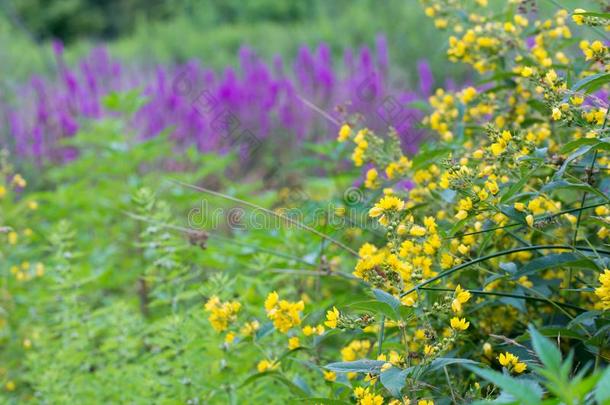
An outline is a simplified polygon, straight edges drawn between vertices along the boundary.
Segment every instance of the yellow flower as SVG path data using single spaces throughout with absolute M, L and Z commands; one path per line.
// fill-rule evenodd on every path
M 466 330 L 469 326 L 471 324 L 465 320 L 467 319 L 463 318 L 453 317 L 450 321 L 451 328 L 455 330 L 462 331 Z
M 526 221 L 528 225 L 528 226 L 533 227 L 534 223 L 534 219 L 533 215 L 530 214 L 526 216 Z
M 16 245 L 18 240 L 18 235 L 16 232 L 12 231 L 10 232 L 7 234 L 8 242 L 10 245 Z
M 29 201 L 28 204 L 28 208 L 31 210 L 36 210 L 38 207 L 38 203 L 35 201 Z
M 378 171 L 374 168 L 372 168 L 367 171 L 366 176 L 365 183 L 365 187 L 372 189 L 377 187 Z
M 328 310 L 326 314 L 326 320 L 324 324 L 330 328 L 336 328 L 339 320 L 340 318 L 340 313 L 335 306 L 334 308 L 333 306 L 332 310 Z
M 208 319 L 214 329 L 218 332 L 222 332 L 228 329 L 230 323 L 234 322 L 237 318 L 237 314 L 241 308 L 241 304 L 236 301 L 226 302 L 222 303 L 217 296 L 213 296 L 205 303 L 205 310 L 210 314 Z
M 437 18 L 439 19 L 435 19 L 434 24 L 435 22 L 435 27 L 439 29 L 443 29 L 447 27 L 448 23 L 447 19 L 441 18 Z
M 423 227 L 418 225 L 413 225 L 415 226 L 412 226 L 409 232 L 410 235 L 415 236 L 424 236 L 426 233 L 426 228 Z
M 4 197 L 6 194 L 6 188 L 2 185 L 0 185 L 0 199 L 4 198 Z
M 5 384 L 5 389 L 10 392 L 15 391 L 16 387 L 16 385 L 14 381 L 10 380 Z
M 561 119 L 562 115 L 561 110 L 558 108 L 556 107 L 552 109 L 552 117 L 554 121 Z
M 469 291 L 463 290 L 459 284 L 458 284 L 455 290 L 454 297 L 453 301 L 451 306 L 453 311 L 457 313 L 462 313 L 462 304 L 466 303 L 471 297 L 471 293 Z
M 524 212 L 526 208 L 525 205 L 525 204 L 518 202 L 514 204 L 514 207 L 517 211 Z
M 357 399 L 357 405 L 382 405 L 384 401 L 383 397 L 374 393 L 370 392 L 370 388 L 368 387 L 365 388 L 361 387 L 356 387 L 353 392 L 354 395 Z
M 527 66 L 521 70 L 521 76 L 527 78 L 531 76 L 534 72 L 534 71 L 531 67 Z
M 545 76 L 545 81 L 549 86 L 553 86 L 556 81 L 558 77 L 558 76 L 555 70 L 553 69 L 552 69 L 548 71 Z
M 490 149 L 492 153 L 496 156 L 498 156 L 503 153 L 506 149 L 506 144 L 503 140 L 502 142 L 496 142 L 491 144 Z
M 578 14 L 587 12 L 583 9 L 578 8 L 580 9 L 575 9 L 572 16 L 572 20 L 578 25 L 583 25 L 585 19 L 583 15 L 578 15 Z
M 351 128 L 346 124 L 345 124 L 341 126 L 341 127 L 338 134 L 338 140 L 339 142 L 343 142 L 348 139 L 350 134 L 351 134 Z
M 288 339 L 288 346 L 289 350 L 293 350 L 298 348 L 301 347 L 299 339 L 297 336 L 295 336 Z
M 582 104 L 584 101 L 584 97 L 579 95 L 575 95 L 570 99 L 573 105 L 578 106 L 582 105 Z
M 491 357 L 492 353 L 493 353 L 493 349 L 490 343 L 486 342 L 485 342 L 483 346 L 483 351 L 486 357 Z
M 279 361 L 277 364 L 275 360 L 261 360 L 257 365 L 257 369 L 259 373 L 270 371 L 277 369 L 279 366 Z
M 455 216 L 456 219 L 462 220 L 468 217 L 468 212 L 465 210 L 459 210 L 457 214 Z
M 247 337 L 252 335 L 260 328 L 260 324 L 257 320 L 253 320 L 255 321 L 247 322 L 240 330 L 240 334 L 241 332 L 242 336 Z
M 226 344 L 230 344 L 234 341 L 236 336 L 235 333 L 229 331 L 225 337 L 225 342 Z
M 387 195 L 382 198 L 374 207 L 369 210 L 369 216 L 373 218 L 378 217 L 388 211 L 399 211 L 404 209 L 405 204 L 402 200 L 397 197 L 391 195 Z
M 516 373 L 521 373 L 525 371 L 528 366 L 524 363 L 519 361 L 519 357 L 516 356 L 509 352 L 504 352 L 506 353 L 501 353 L 498 357 L 499 363 L 510 371 L 514 371 Z
M 282 333 L 285 333 L 293 327 L 301 324 L 300 311 L 304 311 L 304 301 L 301 300 L 297 302 L 291 302 L 284 300 L 280 300 L 277 292 L 270 293 L 265 301 L 265 307 L 268 318 L 272 320 L 275 328 Z
M 423 399 L 425 400 L 419 400 L 417 404 L 418 405 L 434 405 L 434 401 L 432 400 L 427 400 Z
M 489 190 L 492 195 L 494 195 L 498 193 L 499 192 L 499 188 L 497 183 L 494 181 L 490 181 L 492 180 L 485 182 L 485 187 Z
M 600 306 L 602 310 L 610 310 L 610 269 L 604 269 L 604 272 L 599 276 L 598 281 L 600 282 L 600 286 L 595 289 L 595 293 L 600 300 Z
M 337 376 L 335 372 L 331 371 L 328 371 L 324 370 L 323 373 L 324 379 L 327 381 L 332 382 L 336 381 Z

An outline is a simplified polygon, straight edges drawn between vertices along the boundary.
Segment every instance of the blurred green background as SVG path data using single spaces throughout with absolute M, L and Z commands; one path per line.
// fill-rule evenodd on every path
M 444 44 L 443 33 L 438 33 L 424 16 L 421 6 L 415 0 L 389 0 L 382 3 L 374 0 L 298 1 L 257 0 L 245 2 L 238 0 L 150 0 L 111 0 L 105 1 L 83 0 L 1 0 L 0 35 L 0 58 L 5 62 L 0 67 L 3 78 L 24 79 L 35 73 L 42 73 L 54 70 L 53 56 L 49 42 L 52 38 L 59 38 L 67 45 L 67 60 L 73 62 L 84 55 L 92 46 L 103 42 L 109 47 L 111 54 L 131 63 L 141 64 L 182 62 L 195 57 L 206 66 L 219 69 L 236 63 L 238 49 L 243 45 L 249 45 L 268 61 L 277 53 L 290 62 L 301 45 L 315 46 L 321 42 L 327 42 L 336 57 L 340 57 L 345 49 L 374 44 L 376 34 L 386 34 L 390 50 L 391 66 L 398 67 L 414 81 L 413 72 L 418 59 L 428 59 L 435 68 L 435 75 L 439 77 L 462 72 L 459 66 L 451 66 L 449 72 L 444 61 L 445 49 L 430 44 Z

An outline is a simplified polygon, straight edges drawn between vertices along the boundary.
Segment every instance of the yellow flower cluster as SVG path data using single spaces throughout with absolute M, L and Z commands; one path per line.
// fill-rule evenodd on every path
M 356 399 L 358 405 L 381 405 L 385 402 L 382 396 L 371 392 L 369 387 L 363 388 L 365 387 L 356 387 L 353 392 Z
M 205 304 L 205 309 L 209 314 L 208 319 L 214 329 L 218 332 L 222 332 L 228 329 L 229 325 L 237 319 L 237 315 L 241 307 L 240 303 L 236 301 L 221 302 L 217 296 L 211 296 Z
M 17 281 L 26 281 L 30 280 L 34 277 L 42 277 L 45 273 L 45 267 L 43 263 L 36 263 L 33 267 L 29 262 L 25 261 L 18 266 L 11 266 L 10 271 L 14 276 Z
M 367 340 L 354 340 L 348 344 L 348 345 L 341 349 L 341 356 L 343 361 L 354 361 L 360 358 L 366 357 L 371 347 L 371 342 Z
M 600 286 L 595 289 L 595 295 L 599 298 L 600 302 L 599 301 L 598 307 L 603 310 L 610 310 L 610 269 L 605 269 L 603 273 L 599 277 Z
M 499 354 L 498 359 L 499 363 L 504 367 L 505 367 L 510 371 L 512 371 L 518 374 L 523 373 L 527 369 L 527 365 L 524 363 L 519 361 L 519 357 L 516 356 L 509 352 Z
M 268 318 L 272 320 L 275 328 L 280 332 L 285 333 L 292 328 L 301 324 L 300 312 L 304 310 L 304 302 L 301 300 L 297 302 L 290 302 L 286 300 L 280 300 L 278 294 L 274 291 L 269 294 L 266 299 L 264 305 Z

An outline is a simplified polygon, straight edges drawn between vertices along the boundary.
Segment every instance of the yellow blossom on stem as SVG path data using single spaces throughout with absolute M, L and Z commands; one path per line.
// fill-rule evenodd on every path
M 325 380 L 331 382 L 337 381 L 336 380 L 337 376 L 335 372 L 323 370 L 323 375 Z
M 278 368 L 280 364 L 274 360 L 268 360 L 264 359 L 266 360 L 261 360 L 257 365 L 257 369 L 259 373 L 270 371 L 274 370 Z
M 265 307 L 268 318 L 272 320 L 275 328 L 280 332 L 285 333 L 293 327 L 297 326 L 301 323 L 300 312 L 304 310 L 304 303 L 302 300 L 297 302 L 291 302 L 284 300 L 280 300 L 276 291 L 270 293 L 265 301 Z
M 452 309 L 455 313 L 462 313 L 462 304 L 466 303 L 471 297 L 471 293 L 469 291 L 463 290 L 459 283 L 455 289 L 454 298 L 451 305 Z
M 463 318 L 453 317 L 450 321 L 451 328 L 458 331 L 463 331 L 469 328 L 470 323 L 465 320 L 467 319 Z
M 504 352 L 506 353 L 502 353 L 498 356 L 498 360 L 501 365 L 506 368 L 510 371 L 514 371 L 516 373 L 521 373 L 525 371 L 528 366 L 524 363 L 519 361 L 519 357 L 516 356 L 509 352 Z
M 338 140 L 339 142 L 343 142 L 348 139 L 350 134 L 351 134 L 351 128 L 346 124 L 345 124 L 341 126 L 341 127 L 338 134 Z
M 290 337 L 288 341 L 288 346 L 289 350 L 293 350 L 298 348 L 301 347 L 299 338 L 296 336 L 292 337 Z
M 601 285 L 594 290 L 596 295 L 600 300 L 599 307 L 605 311 L 610 310 L 610 269 L 604 269 L 604 272 L 600 275 L 598 279 Z
M 326 320 L 324 324 L 330 328 L 336 328 L 339 320 L 340 318 L 340 313 L 335 306 L 334 308 L 333 306 L 332 310 L 328 310 L 326 314 Z

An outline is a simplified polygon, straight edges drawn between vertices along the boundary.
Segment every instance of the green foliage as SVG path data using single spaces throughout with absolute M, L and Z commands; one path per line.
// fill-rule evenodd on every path
M 610 401 L 610 391 L 608 391 L 608 384 L 610 377 L 610 369 L 598 370 L 589 375 L 590 364 L 579 364 L 580 371 L 574 372 L 574 353 L 572 352 L 563 360 L 559 348 L 531 325 L 529 326 L 529 334 L 534 352 L 539 363 L 532 363 L 534 373 L 527 376 L 515 377 L 485 369 L 467 366 L 471 370 L 503 390 L 499 398 L 494 401 L 480 401 L 479 404 L 490 403 L 517 404 L 540 404 L 544 395 L 548 398 L 544 399 L 544 404 L 576 404 L 593 403 L 604 404 Z

